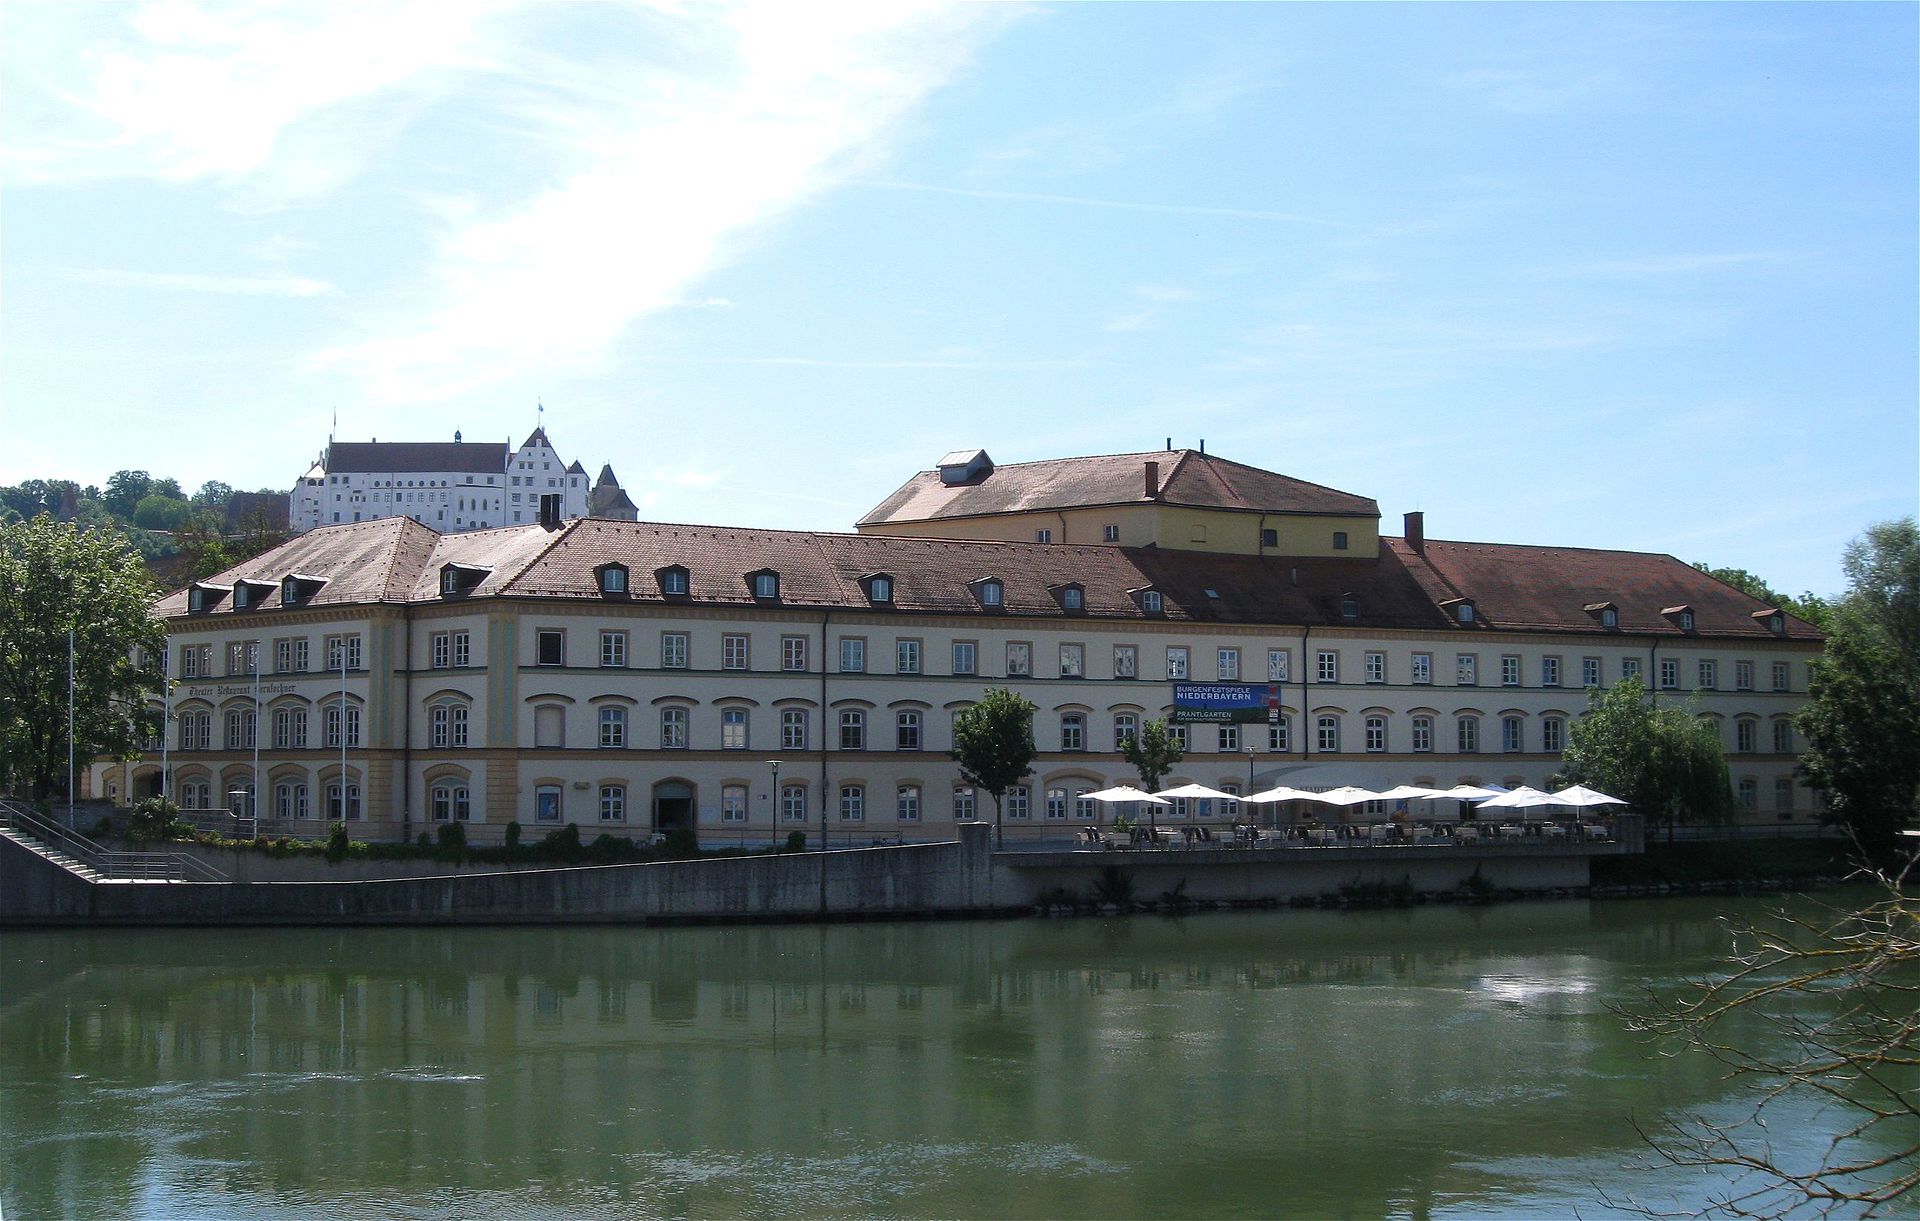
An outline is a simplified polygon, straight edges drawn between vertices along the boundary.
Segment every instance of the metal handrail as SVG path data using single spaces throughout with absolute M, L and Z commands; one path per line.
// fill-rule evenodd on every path
M 103 876 L 118 880 L 153 880 L 225 882 L 231 880 L 223 873 L 190 854 L 167 852 L 125 852 L 109 850 L 89 838 L 59 824 L 16 802 L 0 800 L 0 813 L 6 824 L 77 860 L 86 867 Z

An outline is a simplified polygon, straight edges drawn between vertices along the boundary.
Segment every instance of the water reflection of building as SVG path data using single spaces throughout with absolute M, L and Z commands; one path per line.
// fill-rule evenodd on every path
M 991 810 L 949 760 L 952 718 L 987 686 L 1008 685 L 1035 702 L 1039 759 L 1031 785 L 1008 794 L 1012 836 L 1064 836 L 1094 813 L 1084 794 L 1133 775 L 1116 746 L 1144 720 L 1169 712 L 1173 682 L 1252 683 L 1269 689 L 1272 723 L 1186 726 L 1188 756 L 1168 782 L 1197 781 L 1235 794 L 1281 782 L 1303 787 L 1549 783 L 1588 688 L 1637 672 L 1659 691 L 1695 698 L 1720 727 L 1748 819 L 1804 818 L 1812 801 L 1791 776 L 1799 744 L 1790 725 L 1820 641 L 1814 629 L 1666 555 L 1428 540 L 1420 514 L 1408 514 L 1403 537 L 1381 537 L 1375 501 L 1187 450 L 997 466 L 982 452 L 956 454 L 911 479 L 847 535 L 581 519 L 443 535 L 405 517 L 326 527 L 161 601 L 175 685 L 167 755 L 98 770 L 98 785 L 143 794 L 164 783 L 193 806 L 258 789 L 260 813 L 283 830 L 311 832 L 341 816 L 368 837 L 395 837 L 463 822 L 476 842 L 499 838 L 507 824 L 630 834 L 687 827 L 711 844 L 766 842 L 827 827 L 843 841 L 948 838 L 954 821 Z

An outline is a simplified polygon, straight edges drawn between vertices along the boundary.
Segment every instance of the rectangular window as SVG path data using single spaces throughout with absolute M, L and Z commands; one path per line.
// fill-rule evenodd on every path
M 1793 754 L 1793 731 L 1791 721 L 1779 719 L 1772 722 L 1772 751 L 1777 754 Z
M 1030 790 L 1025 786 L 1012 786 L 1005 792 L 1005 815 L 1008 820 L 1030 820 Z
M 324 747 L 337 749 L 344 745 L 351 748 L 360 746 L 360 708 L 353 704 L 342 705 L 338 700 L 326 706 L 325 712 Z
M 1737 753 L 1754 753 L 1757 748 L 1757 731 L 1756 722 L 1746 719 L 1742 719 L 1735 722 L 1735 749 Z
M 736 707 L 723 708 L 721 715 L 721 725 L 722 729 L 721 748 L 727 750 L 745 750 L 748 746 L 749 715 L 747 709 Z
M 301 673 L 307 669 L 308 655 L 308 641 L 302 637 L 294 639 L 283 639 L 275 641 L 275 669 L 277 673 Z
M 807 817 L 806 788 L 800 785 L 783 786 L 781 793 L 781 820 L 787 822 L 804 823 Z
M 1602 685 L 1603 681 L 1602 661 L 1600 657 L 1588 656 L 1582 658 L 1582 687 L 1596 687 Z
M 1429 685 L 1432 681 L 1432 655 L 1428 653 L 1413 653 L 1411 661 L 1411 680 L 1414 685 Z
M 536 821 L 542 823 L 557 823 L 562 820 L 563 810 L 563 789 L 557 785 L 541 785 L 536 787 Z
M 1187 679 L 1189 674 L 1189 648 L 1185 646 L 1169 646 L 1166 651 L 1166 675 L 1169 680 L 1178 681 Z
M 976 805 L 975 790 L 970 786 L 954 786 L 952 793 L 952 806 L 954 821 L 973 821 L 976 816 Z
M 723 823 L 738 823 L 747 821 L 748 791 L 745 785 L 727 785 L 722 788 L 721 810 Z
M 722 635 L 722 670 L 745 670 L 749 668 L 749 638 L 746 634 L 728 633 Z
M 1080 714 L 1064 714 L 1061 719 L 1061 748 L 1063 752 L 1078 752 L 1085 749 L 1085 718 Z
M 1084 676 L 1085 664 L 1085 645 L 1078 643 L 1062 643 L 1059 652 L 1059 671 L 1062 678 L 1077 678 Z
M 1115 645 L 1113 651 L 1113 670 L 1115 679 L 1135 679 L 1138 673 L 1137 646 L 1130 645 Z
M 1368 716 L 1365 721 L 1365 750 L 1374 754 L 1386 751 L 1386 718 L 1379 716 Z
M 1029 676 L 1032 671 L 1032 654 L 1030 642 L 1016 641 L 1007 643 L 1006 672 L 1009 677 Z
M 1622 658 L 1621 666 L 1622 678 L 1632 678 L 1641 676 L 1641 661 L 1636 657 Z
M 1365 681 L 1369 683 L 1385 683 L 1385 653 L 1376 651 L 1369 651 L 1364 654 L 1364 665 Z
M 1500 659 L 1500 682 L 1502 686 L 1519 686 L 1521 682 L 1521 659 L 1516 655 L 1502 655 Z
M 1477 686 L 1477 654 L 1463 653 L 1456 656 L 1456 685 L 1463 686 Z
M 1502 750 L 1507 753 L 1517 753 L 1523 750 L 1523 721 L 1518 717 L 1504 717 L 1502 721 Z
M 840 816 L 843 822 L 864 822 L 864 787 L 859 785 L 843 785 L 840 790 Z
M 1771 668 L 1772 689 L 1776 692 L 1785 692 L 1790 689 L 1789 670 L 1789 662 L 1773 662 Z
M 247 641 L 228 642 L 227 651 L 227 675 L 251 675 L 257 669 L 258 649 L 257 642 Z
M 1269 649 L 1267 656 L 1267 673 L 1269 683 L 1284 683 L 1290 681 L 1290 650 L 1282 649 Z
M 1736 791 L 1739 807 L 1745 811 L 1754 811 L 1757 806 L 1757 781 L 1751 777 L 1743 777 L 1738 782 Z
M 626 798 L 626 790 L 624 786 L 608 785 L 599 788 L 599 817 L 602 822 L 619 822 L 625 820 Z
M 301 749 L 306 746 L 307 732 L 307 714 L 303 708 L 280 708 L 273 713 L 272 741 L 275 749 Z
M 452 632 L 434 632 L 430 638 L 430 669 L 446 669 L 452 667 Z
M 1103 542 L 1117 542 L 1119 538 L 1119 529 L 1117 524 L 1103 524 L 1102 531 Z
M 565 631 L 554 629 L 547 629 L 536 632 L 536 664 L 540 666 L 558 667 L 565 665 Z
M 1125 743 L 1133 739 L 1137 733 L 1137 718 L 1133 714 L 1121 713 L 1114 716 L 1114 749 L 1118 751 L 1124 749 Z
M 803 636 L 783 636 L 781 641 L 782 653 L 782 670 L 790 672 L 805 672 L 808 668 L 808 638 Z
M 921 813 L 921 789 L 916 785 L 902 785 L 897 789 L 896 812 L 897 820 L 901 822 L 919 822 Z
M 1412 750 L 1417 753 L 1431 752 L 1433 748 L 1433 720 L 1429 717 L 1421 716 L 1412 718 Z
M 679 632 L 663 632 L 661 638 L 661 668 L 680 669 L 688 668 L 689 663 L 689 637 L 687 633 Z
M 1778 777 L 1775 782 L 1775 809 L 1781 813 L 1783 817 L 1789 816 L 1793 808 L 1793 780 L 1788 777 Z
M 1339 723 L 1337 718 L 1329 716 L 1318 717 L 1316 726 L 1318 751 L 1322 753 L 1337 753 L 1339 749 Z
M 1285 752 L 1290 750 L 1290 719 L 1284 715 L 1276 722 L 1270 723 L 1268 727 L 1268 749 L 1274 752 Z
M 915 639 L 901 639 L 896 641 L 896 674 L 920 674 L 922 669 L 922 641 Z
M 1741 660 L 1735 662 L 1735 689 L 1741 691 L 1752 691 L 1754 684 L 1754 666 L 1751 660 Z
M 253 748 L 255 740 L 256 724 L 255 714 L 250 710 L 244 711 L 237 710 L 226 713 L 225 744 L 227 750 L 249 750 Z
M 807 713 L 801 709 L 783 709 L 781 715 L 781 740 L 780 749 L 788 751 L 806 749 L 807 741 Z
M 1665 689 L 1676 689 L 1679 685 L 1679 664 L 1676 659 L 1666 658 L 1660 660 L 1660 688 Z
M 688 712 L 687 708 L 670 706 L 661 708 L 660 721 L 661 749 L 687 749 L 689 744 L 688 723 Z
M 600 663 L 603 668 L 623 668 L 627 667 L 628 643 L 628 634 L 623 631 L 601 631 L 600 636 Z
M 1238 725 L 1232 724 L 1218 726 L 1218 750 L 1222 752 L 1237 752 L 1240 747 L 1240 730 Z
M 842 673 L 865 673 L 865 639 L 858 637 L 843 637 L 839 643 L 840 664 L 839 668 Z
M 1316 653 L 1316 681 L 1322 683 L 1338 683 L 1338 652 L 1330 650 L 1321 650 Z
M 598 709 L 598 740 L 600 748 L 606 749 L 624 748 L 626 741 L 626 711 L 625 707 L 605 706 Z
M 1697 687 L 1701 689 L 1712 690 L 1717 688 L 1717 661 L 1702 659 L 1697 662 Z
M 839 716 L 839 748 L 844 751 L 859 751 L 865 749 L 865 721 L 864 712 L 858 709 L 844 709 Z
M 1066 819 L 1068 812 L 1068 792 L 1063 788 L 1048 788 L 1045 794 L 1045 819 L 1061 822 Z
M 952 647 L 952 674 L 957 675 L 973 675 L 977 673 L 977 644 L 973 641 L 954 641 Z
M 1223 647 L 1217 650 L 1217 677 L 1219 681 L 1238 681 L 1240 674 L 1240 649 Z
M 1561 685 L 1561 659 L 1556 656 L 1542 657 L 1541 668 L 1541 682 L 1543 687 L 1557 687 Z
M 919 711 L 899 711 L 896 716 L 896 750 L 921 750 L 921 737 L 922 719 Z
M 1555 716 L 1542 719 L 1542 749 L 1549 753 L 1558 753 L 1564 749 L 1564 722 Z
M 1177 724 L 1168 726 L 1169 736 L 1175 745 L 1183 752 L 1191 749 L 1190 732 L 1190 726 L 1183 724 Z
M 1048 528 L 1040 528 L 1035 530 L 1035 542 L 1044 544 L 1052 542 L 1052 531 Z
M 361 669 L 361 638 L 359 634 L 326 636 L 324 640 L 325 653 L 328 671 L 338 672 L 344 667 L 349 671 Z
M 1478 718 L 1464 715 L 1457 722 L 1457 748 L 1460 753 L 1478 753 Z

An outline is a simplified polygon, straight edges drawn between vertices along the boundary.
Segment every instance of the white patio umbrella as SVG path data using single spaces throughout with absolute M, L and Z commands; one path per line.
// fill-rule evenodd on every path
M 1086 794 L 1088 799 L 1106 804 L 1129 803 L 1145 803 L 1151 806 L 1163 806 L 1172 804 L 1166 800 L 1132 786 L 1122 785 Z
M 1251 803 L 1263 803 L 1299 800 L 1318 799 L 1318 794 L 1284 785 L 1280 785 L 1271 789 L 1250 795 L 1245 800 Z
M 1476 802 L 1502 795 L 1505 789 L 1464 784 L 1458 784 L 1449 789 L 1436 793 L 1438 797 L 1465 801 Z
M 1307 799 L 1341 806 L 1353 806 L 1368 801 L 1381 799 L 1382 793 L 1353 786 L 1342 786 L 1325 792 L 1305 794 Z
M 1385 800 L 1414 800 L 1444 798 L 1451 795 L 1448 791 L 1403 784 L 1379 794 L 1379 798 Z
M 1239 800 L 1235 795 L 1195 783 L 1191 783 L 1158 792 L 1154 796 L 1167 799 L 1175 799 L 1179 798 L 1194 799 L 1203 798 L 1229 800 Z
M 1557 803 L 1578 808 L 1585 808 L 1609 805 L 1627 805 L 1627 802 L 1582 785 L 1574 785 L 1551 794 Z
M 1528 786 L 1524 785 L 1480 803 L 1478 809 L 1527 809 L 1561 804 L 1554 795 Z

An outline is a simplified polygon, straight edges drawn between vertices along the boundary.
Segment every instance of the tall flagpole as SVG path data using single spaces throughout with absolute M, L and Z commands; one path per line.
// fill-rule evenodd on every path
M 171 790 L 169 766 L 169 739 L 172 729 L 170 700 L 171 694 L 170 670 L 171 666 L 171 637 L 163 638 L 163 652 L 160 665 L 163 694 L 163 720 L 161 736 L 161 753 L 162 777 L 159 796 L 164 800 L 171 800 Z
M 339 718 L 340 724 L 340 741 L 341 757 L 339 783 L 341 798 L 339 806 L 339 820 L 344 824 L 348 816 L 349 793 L 347 780 L 348 704 L 347 698 L 348 652 L 346 634 L 341 634 L 340 639 L 340 660 L 341 682 Z

